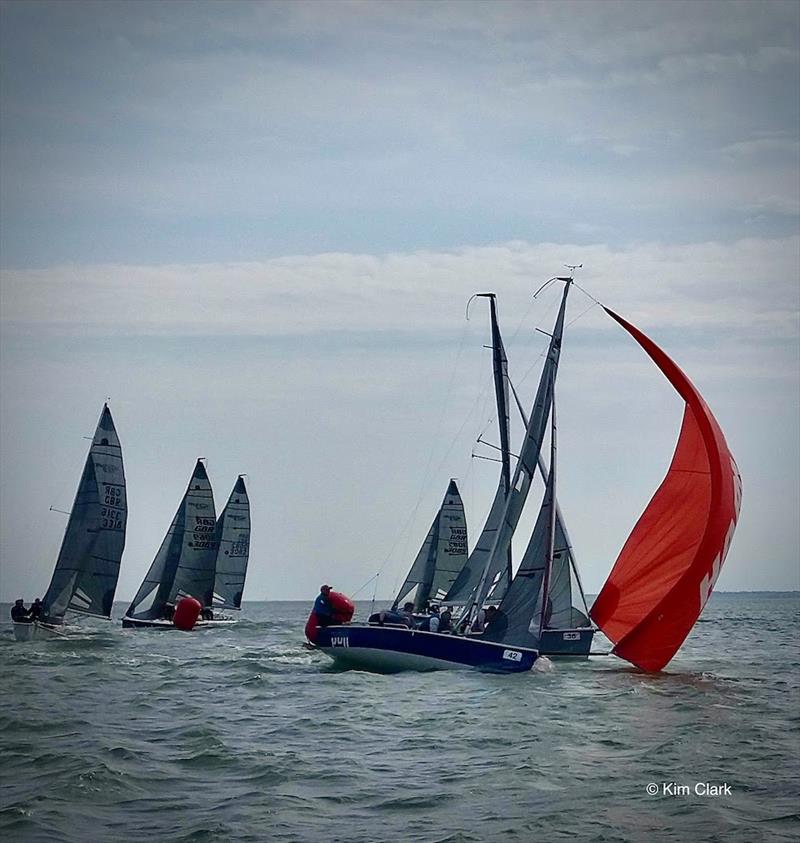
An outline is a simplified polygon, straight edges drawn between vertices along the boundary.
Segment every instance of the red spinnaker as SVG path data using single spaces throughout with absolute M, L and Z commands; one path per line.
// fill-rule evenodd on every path
M 679 439 L 667 474 L 632 531 L 589 614 L 615 646 L 614 653 L 646 671 L 660 671 L 674 656 L 700 615 L 721 570 L 737 522 L 741 496 L 741 478 L 720 427 L 700 394 L 679 367 L 647 336 L 611 310 L 603 308 L 636 339 L 686 402 Z

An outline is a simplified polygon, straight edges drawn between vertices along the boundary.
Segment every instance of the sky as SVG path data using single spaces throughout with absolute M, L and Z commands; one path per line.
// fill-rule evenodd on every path
M 460 481 L 472 547 L 493 496 L 498 468 L 477 436 L 496 444 L 487 304 L 467 301 L 475 292 L 496 291 L 513 381 L 525 402 L 532 402 L 542 355 L 562 291 L 553 285 L 533 299 L 542 282 L 577 263 L 558 378 L 559 498 L 588 592 L 596 592 L 670 462 L 683 404 L 634 342 L 599 309 L 597 299 L 625 316 L 661 345 L 695 382 L 720 422 L 744 479 L 740 520 L 718 590 L 800 589 L 800 331 L 800 6 L 795 2 L 56 2 L 0 2 L 0 601 L 43 594 L 53 568 L 72 500 L 99 412 L 108 398 L 123 447 L 130 507 L 118 600 L 132 597 L 162 541 L 198 456 L 205 457 L 220 509 L 239 473 L 247 473 L 254 525 L 246 599 L 311 599 L 323 581 L 362 600 L 391 597 L 410 566 L 452 476 Z M 535 512 L 526 514 L 514 547 L 523 548 Z

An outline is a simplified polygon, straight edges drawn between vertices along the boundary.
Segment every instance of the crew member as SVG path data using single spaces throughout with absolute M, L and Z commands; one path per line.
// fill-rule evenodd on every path
M 331 586 L 326 584 L 321 586 L 320 593 L 317 597 L 314 604 L 313 611 L 316 615 L 319 626 L 324 627 L 335 623 L 334 611 L 329 599 L 331 590 Z
M 28 610 L 25 608 L 23 599 L 20 598 L 16 600 L 11 609 L 11 615 L 12 621 L 19 623 L 25 623 L 30 622 L 31 618 L 29 616 Z
M 40 599 L 36 598 L 33 603 L 29 611 L 29 615 L 31 620 L 35 621 L 40 619 L 43 613 L 43 607 Z

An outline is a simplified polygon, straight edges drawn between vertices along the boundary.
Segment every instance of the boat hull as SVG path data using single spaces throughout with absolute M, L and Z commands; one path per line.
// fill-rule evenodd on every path
M 128 629 L 144 629 L 175 630 L 179 629 L 171 621 L 163 619 L 147 620 L 139 619 L 126 616 L 122 618 L 122 627 Z M 204 628 L 215 628 L 221 626 L 229 626 L 236 623 L 238 619 L 232 618 L 221 618 L 208 621 L 206 620 L 198 620 L 193 629 Z
M 539 649 L 540 655 L 546 655 L 550 658 L 568 657 L 573 658 L 588 658 L 590 653 L 594 634 L 594 629 L 590 627 L 571 629 L 547 629 L 543 631 Z
M 530 671 L 538 656 L 538 651 L 482 641 L 474 638 L 426 632 L 402 627 L 346 624 L 320 628 L 317 633 L 316 647 L 330 657 L 339 666 L 383 673 L 394 673 L 411 670 L 417 671 L 475 669 L 488 672 L 506 673 Z
M 18 622 L 14 621 L 13 625 L 15 640 L 20 642 L 25 641 L 44 640 L 65 636 L 64 632 L 50 625 L 41 623 L 37 621 L 29 622 Z

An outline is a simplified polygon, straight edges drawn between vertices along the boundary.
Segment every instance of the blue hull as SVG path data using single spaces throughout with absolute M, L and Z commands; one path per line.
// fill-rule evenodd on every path
M 565 657 L 589 657 L 595 629 L 590 628 L 562 629 L 547 629 L 543 631 L 539 652 L 552 658 Z
M 319 628 L 315 645 L 340 666 L 389 673 L 411 670 L 473 669 L 502 673 L 530 671 L 538 657 L 536 650 L 482 641 L 476 638 L 426 632 L 402 627 L 348 624 Z

